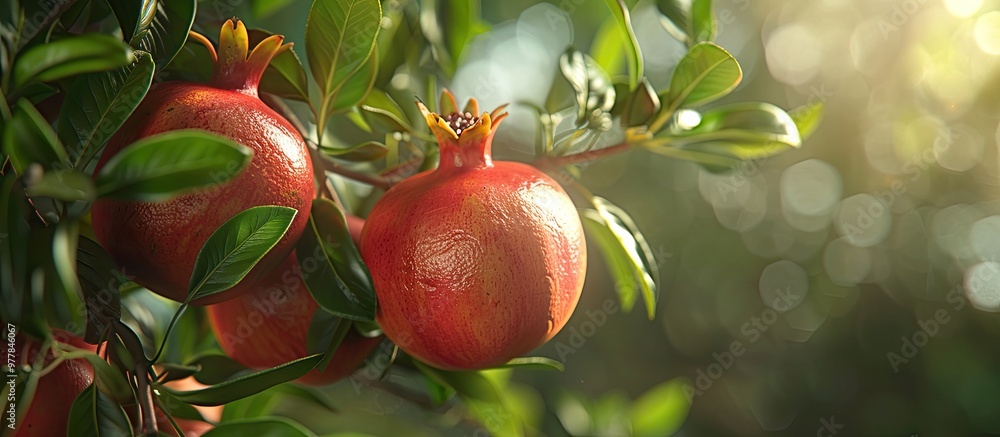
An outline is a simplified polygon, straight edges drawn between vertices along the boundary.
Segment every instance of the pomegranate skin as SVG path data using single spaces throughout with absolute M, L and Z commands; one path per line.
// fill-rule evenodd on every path
M 310 294 L 303 281 L 298 263 L 293 252 L 278 269 L 248 292 L 233 299 L 206 307 L 213 332 L 226 354 L 246 367 L 257 369 L 270 368 L 308 355 L 307 348 L 308 329 L 318 305 Z M 324 371 L 313 370 L 295 381 L 309 385 L 327 385 L 348 376 L 355 371 L 382 341 L 381 337 L 365 338 L 351 328 Z
M 123 270 L 142 286 L 170 299 L 183 301 L 188 293 L 188 285 L 198 253 L 206 240 L 226 221 L 247 208 L 264 205 L 276 205 L 294 208 L 299 211 L 285 236 L 240 284 L 227 291 L 193 301 L 194 305 L 204 305 L 228 299 L 246 290 L 248 284 L 261 277 L 287 257 L 307 223 L 312 200 L 315 194 L 312 163 L 304 140 L 292 125 L 257 98 L 257 83 L 270 58 L 257 55 L 280 49 L 280 37 L 275 41 L 270 39 L 262 42 L 248 59 L 245 52 L 228 56 L 223 52 L 218 65 L 212 84 L 206 85 L 182 82 L 166 82 L 155 86 L 109 143 L 95 169 L 96 175 L 112 157 L 132 143 L 144 137 L 179 129 L 201 129 L 225 136 L 253 150 L 253 159 L 241 173 L 227 183 L 180 196 L 164 202 L 151 203 L 108 199 L 95 202 L 92 209 L 92 224 L 97 239 Z M 232 42 L 219 50 L 232 50 L 241 43 L 245 44 L 246 31 L 242 24 L 229 22 L 223 29 L 223 40 Z
M 361 238 L 361 252 L 373 278 L 378 301 L 377 319 L 387 337 L 419 360 L 442 369 L 461 370 L 495 367 L 526 353 L 551 339 L 567 322 L 579 300 L 586 269 L 586 248 L 580 219 L 571 200 L 556 182 L 532 166 L 510 162 L 492 162 L 489 156 L 492 133 L 488 114 L 482 115 L 489 134 L 480 140 L 472 126 L 457 139 L 441 133 L 436 119 L 428 119 L 441 147 L 441 167 L 396 184 L 378 201 L 368 217 Z M 465 145 L 466 135 L 472 135 L 472 142 Z
M 83 358 L 65 361 L 51 372 L 39 379 L 33 397 L 24 414 L 19 420 L 12 435 L 16 437 L 45 436 L 66 435 L 71 408 L 77 396 L 93 382 L 94 376 L 93 367 Z M 36 341 L 17 336 L 18 344 L 22 345 L 15 355 L 15 361 L 20 364 L 31 365 L 39 352 L 40 344 Z M 85 343 L 81 338 L 65 331 L 53 329 L 53 339 L 85 350 L 96 351 L 96 346 Z M 45 366 L 52 361 L 54 357 L 46 357 Z

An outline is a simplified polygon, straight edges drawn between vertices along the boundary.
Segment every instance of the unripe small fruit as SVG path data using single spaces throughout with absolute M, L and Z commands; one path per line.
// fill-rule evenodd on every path
M 506 114 L 499 109 L 481 115 L 474 99 L 459 113 L 453 97 L 447 92 L 440 107 L 447 108 L 447 114 L 430 113 L 423 104 L 418 104 L 437 139 L 440 151 L 440 167 L 405 180 L 389 189 L 369 214 L 362 234 L 361 253 L 373 279 L 378 301 L 377 320 L 387 336 L 415 358 L 442 369 L 478 369 L 500 365 L 533 349 L 552 338 L 563 327 L 578 303 L 586 268 L 586 250 L 581 222 L 574 204 L 558 184 L 536 168 L 524 164 L 492 160 L 491 151 L 494 131 Z

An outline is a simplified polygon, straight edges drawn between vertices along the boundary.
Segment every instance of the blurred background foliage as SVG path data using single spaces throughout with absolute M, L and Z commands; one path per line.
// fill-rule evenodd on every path
M 743 68 L 744 82 L 731 94 L 708 108 L 744 101 L 770 102 L 788 110 L 808 104 L 826 104 L 825 119 L 803 148 L 747 163 L 727 173 L 710 173 L 695 164 L 636 150 L 581 166 L 583 185 L 627 210 L 649 241 L 663 281 L 656 319 L 619 310 L 614 282 L 594 249 L 581 305 L 562 333 L 536 353 L 565 362 L 565 372 L 506 370 L 484 372 L 489 382 L 505 384 L 501 395 L 507 409 L 477 411 L 481 422 L 514 412 L 542 435 L 1000 435 L 1000 356 L 994 347 L 1000 332 L 1000 203 L 994 194 L 1000 184 L 998 55 L 1000 55 L 1000 4 L 993 0 L 716 0 L 717 43 L 734 54 Z M 387 92 L 416 121 L 415 90 L 426 90 L 428 75 L 460 98 L 477 97 L 484 108 L 513 103 L 494 145 L 495 156 L 512 160 L 531 160 L 535 149 L 538 118 L 531 105 L 541 105 L 556 77 L 559 57 L 570 46 L 590 53 L 613 77 L 626 75 L 626 56 L 614 37 L 615 26 L 606 3 L 598 0 L 384 1 L 376 87 Z M 295 390 L 282 387 L 227 405 L 227 417 L 290 416 L 323 435 L 348 430 L 373 435 L 488 435 L 461 410 L 428 402 L 425 393 L 441 388 L 394 368 L 380 381 L 381 369 L 369 369 L 323 391 L 337 401 L 334 415 L 300 396 L 274 396 Z M 303 0 L 200 0 L 194 30 L 214 35 L 220 23 L 234 15 L 296 43 L 296 50 L 304 63 L 304 26 L 312 2 Z M 665 89 L 678 60 L 688 51 L 659 17 L 674 1 L 626 1 L 645 62 L 645 75 L 656 89 Z M 215 347 L 205 326 L 183 324 L 166 351 L 182 362 L 192 351 Z M 148 293 L 122 292 L 130 318 L 169 318 L 173 308 Z M 370 206 L 371 187 L 337 178 L 345 203 L 362 216 Z M 357 144 L 372 137 L 344 118 L 335 118 L 327 133 L 335 145 Z M 461 28 L 437 25 L 451 19 L 434 13 L 437 2 L 480 18 Z M 388 361 L 388 349 L 373 357 L 374 368 Z M 289 104 L 307 120 L 306 104 Z M 426 92 L 416 92 L 426 102 L 435 98 Z

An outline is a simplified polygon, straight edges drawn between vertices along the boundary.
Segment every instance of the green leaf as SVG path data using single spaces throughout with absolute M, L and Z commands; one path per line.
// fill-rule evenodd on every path
M 156 0 L 155 5 L 155 10 L 149 19 L 148 28 L 136 34 L 129 43 L 133 48 L 151 53 L 156 65 L 156 71 L 162 71 L 170 63 L 185 44 L 195 16 L 197 0 Z
M 0 234 L 6 237 L 0 239 L 0 291 L 4 297 L 4 305 L 0 306 L 0 314 L 4 320 L 8 320 L 13 323 L 24 324 L 24 316 L 40 318 L 40 311 L 31 311 L 31 294 L 25 292 L 27 288 L 28 263 L 24 254 L 28 253 L 30 228 L 24 218 L 29 203 L 20 188 L 20 180 L 9 170 L 2 178 L 2 190 L 0 190 Z M 45 323 L 31 323 L 31 327 L 45 326 Z
M 434 54 L 439 64 L 449 76 L 454 74 L 463 51 L 474 36 L 486 31 L 488 27 L 482 21 L 480 17 L 480 0 L 423 0 L 421 4 L 420 27 L 425 37 L 434 47 Z
M 307 353 L 324 353 L 324 359 L 315 367 L 319 371 L 325 371 L 329 363 L 334 356 L 336 351 L 348 333 L 352 329 L 351 322 L 332 314 L 326 310 L 320 309 L 315 312 L 311 321 L 307 334 Z
M 174 58 L 165 72 L 172 79 L 198 83 L 207 83 L 211 81 L 215 61 L 212 56 L 207 47 L 199 41 L 189 38 Z
M 313 203 L 308 226 L 296 246 L 296 255 L 300 264 L 310 263 L 317 266 L 315 270 L 304 276 L 307 287 L 320 306 L 332 314 L 352 320 L 365 321 L 374 320 L 376 308 L 376 298 L 370 274 L 350 236 L 344 214 L 332 201 L 325 199 L 316 199 Z
M 137 50 L 135 64 L 112 71 L 88 74 L 75 79 L 67 94 L 67 101 L 73 103 L 62 106 L 57 123 L 59 137 L 65 144 L 70 145 L 70 155 L 77 169 L 84 169 L 104 146 L 108 140 L 133 112 L 150 87 L 154 72 L 154 63 L 149 53 Z
M 101 170 L 96 179 L 99 197 L 146 201 L 162 201 L 194 190 L 207 188 L 225 183 L 240 173 L 252 159 L 253 151 L 247 147 L 215 134 L 197 130 L 178 130 L 146 137 L 124 148 L 111 158 Z
M 66 168 L 68 160 L 66 152 L 50 125 L 28 100 L 21 99 L 14 105 L 12 118 L 5 123 L 3 134 L 4 152 L 8 154 L 12 165 L 17 174 L 24 175 L 29 165 L 33 163 L 39 163 L 45 169 Z
M 624 35 L 619 29 L 617 19 L 613 16 L 605 20 L 595 35 L 589 51 L 595 62 L 599 65 L 610 75 L 615 76 L 622 73 L 625 67 L 625 50 L 627 50 L 627 42 Z
M 673 147 L 740 160 L 759 159 L 801 146 L 802 140 L 794 120 L 782 109 L 767 103 L 741 103 L 716 108 L 702 114 L 702 121 L 698 126 L 678 137 L 672 138 Z
M 309 102 L 307 75 L 293 47 L 281 52 L 271 60 L 261 79 L 259 86 L 260 91 L 284 98 L 306 102 Z M 258 29 L 248 29 L 249 47 L 255 47 L 260 41 L 274 34 L 267 31 Z
M 486 428 L 491 435 L 516 436 L 524 435 L 523 425 L 520 418 L 513 413 L 504 403 L 504 399 L 500 390 L 495 383 L 479 372 L 457 371 L 453 372 L 436 369 L 415 361 L 414 363 L 419 370 L 437 383 L 449 386 L 459 395 L 463 402 Z
M 588 55 L 570 48 L 560 58 L 559 64 L 561 72 L 576 93 L 577 115 L 577 124 L 581 125 L 586 121 L 589 114 L 593 111 L 598 109 L 605 112 L 610 111 L 614 104 L 616 94 L 612 82 L 608 76 L 592 58 Z
M 640 78 L 643 78 L 643 58 L 632 25 L 629 12 L 624 0 L 605 0 L 612 12 L 612 14 L 618 24 L 619 31 L 626 42 L 627 46 L 625 52 L 628 62 L 629 90 L 634 89 L 638 86 Z
M 83 358 L 93 367 L 97 385 L 102 393 L 106 394 L 119 402 L 127 402 L 135 398 L 129 384 L 126 380 L 122 373 L 115 369 L 106 361 L 101 357 L 93 353 L 86 352 Z
M 717 32 L 717 24 L 715 16 L 712 9 L 712 0 L 692 0 L 691 9 L 691 40 L 696 43 L 701 42 L 710 42 L 715 39 Z
M 260 418 L 229 421 L 220 424 L 206 432 L 202 437 L 244 437 L 250 435 L 262 437 L 315 437 L 315 434 L 303 426 L 286 418 L 272 417 L 274 418 Z
M 323 358 L 321 354 L 315 354 L 280 365 L 276 367 L 259 371 L 201 389 L 190 391 L 176 391 L 167 387 L 165 390 L 183 402 L 195 405 L 211 406 L 226 404 L 253 395 L 276 385 L 296 379 L 312 370 Z
M 633 435 L 640 437 L 655 437 L 672 435 L 680 429 L 686 419 L 690 406 L 684 391 L 684 380 L 672 380 L 660 384 L 645 393 L 632 404 L 630 411 Z
M 710 42 L 705 42 L 694 45 L 690 50 L 679 62 L 674 71 L 668 91 L 661 96 L 661 100 L 669 103 L 669 109 L 671 113 L 678 108 L 700 106 L 718 99 L 730 93 L 740 82 L 742 78 L 742 71 L 736 59 L 723 48 Z
M 339 159 L 356 162 L 367 162 L 376 160 L 386 156 L 388 149 L 384 144 L 374 141 L 369 141 L 345 148 L 336 148 L 323 146 L 322 150 L 326 155 L 335 157 Z
M 349 109 L 355 107 L 365 99 L 373 87 L 378 71 L 378 56 L 371 56 L 362 66 L 362 68 L 346 78 L 342 85 L 331 102 L 329 108 L 331 114 Z
M 322 127 L 325 123 L 325 118 L 333 113 L 337 96 L 342 90 L 353 91 L 355 86 L 348 87 L 344 84 L 346 80 L 364 68 L 374 49 L 381 22 L 381 3 L 377 0 L 345 0 L 341 1 L 314 1 L 307 22 L 305 35 L 308 63 L 322 94 L 322 103 L 316 122 Z M 345 104 L 342 99 L 338 106 Z
M 242 211 L 228 220 L 208 238 L 198 254 L 189 284 L 188 302 L 224 291 L 240 282 L 252 269 L 284 236 L 298 212 L 293 208 L 278 206 L 258 206 Z
M 581 215 L 585 229 L 591 237 L 595 239 L 602 253 L 615 282 L 615 287 L 623 308 L 626 312 L 631 311 L 637 298 L 641 293 L 647 309 L 647 315 L 650 319 L 654 318 L 659 291 L 658 265 L 647 242 L 632 220 L 624 211 L 602 198 L 596 196 L 593 200 L 596 210 L 584 210 Z
M 130 40 L 138 34 L 145 31 L 152 22 L 158 1 L 154 0 L 128 1 L 129 0 L 106 0 L 118 22 L 126 41 Z
M 78 395 L 71 408 L 68 427 L 74 436 L 89 437 L 95 437 L 112 435 L 123 436 L 132 436 L 132 429 L 127 417 L 120 405 L 96 389 L 95 385 L 91 384 Z
M 409 122 L 407 117 L 398 104 L 385 92 L 379 89 L 372 89 L 362 104 L 361 108 L 367 118 L 376 120 L 391 131 L 398 132 L 412 132 L 413 129 Z
M 88 238 L 81 236 L 78 242 L 76 261 L 76 269 L 87 313 L 87 323 L 84 338 L 88 343 L 95 344 L 100 340 L 100 334 L 107 328 L 109 321 L 120 320 L 122 314 L 119 290 L 121 282 L 118 269 L 109 254 L 96 242 Z
M 55 170 L 46 173 L 36 180 L 32 179 L 26 183 L 26 192 L 31 198 L 46 197 L 67 202 L 78 201 L 93 201 L 96 191 L 90 177 L 82 173 L 75 171 Z
M 114 36 L 93 33 L 72 36 L 26 49 L 16 60 L 13 69 L 13 88 L 18 88 L 32 81 L 47 82 L 78 74 L 107 70 L 127 65 L 134 60 L 131 49 Z
M 652 86 L 644 76 L 639 87 L 634 92 L 630 94 L 626 103 L 626 108 L 622 115 L 621 121 L 622 125 L 627 127 L 644 125 L 661 109 L 660 100 Z
M 211 385 L 220 383 L 233 378 L 243 373 L 252 373 L 246 367 L 226 355 L 212 354 L 197 357 L 188 365 L 201 368 L 195 375 L 195 379 L 202 384 Z
M 818 102 L 810 104 L 804 105 L 791 110 L 789 113 L 796 126 L 800 136 L 803 141 L 811 136 L 822 120 L 825 110 L 825 105 L 821 102 Z
M 496 368 L 536 368 L 542 370 L 555 370 L 561 372 L 565 370 L 564 364 L 554 359 L 543 357 L 520 357 L 511 360 Z

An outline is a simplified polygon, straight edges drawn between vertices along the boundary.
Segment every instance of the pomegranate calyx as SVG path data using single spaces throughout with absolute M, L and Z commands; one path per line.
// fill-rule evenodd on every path
M 245 26 L 237 17 L 226 21 L 221 28 L 218 50 L 202 35 L 193 32 L 189 35 L 207 47 L 215 62 L 211 82 L 214 87 L 231 90 L 254 96 L 258 96 L 258 86 L 262 75 L 273 58 L 291 47 L 292 43 L 283 44 L 283 35 L 272 35 L 264 39 L 251 50 L 249 46 L 249 36 Z
M 493 137 L 499 124 L 508 115 L 504 111 L 506 104 L 496 108 L 492 113 L 484 112 L 480 115 L 478 102 L 473 98 L 469 100 L 463 111 L 458 111 L 458 106 L 453 96 L 447 89 L 442 92 L 440 107 L 444 115 L 431 111 L 421 102 L 416 103 L 438 143 L 441 157 L 439 169 L 492 167 L 491 149 Z

